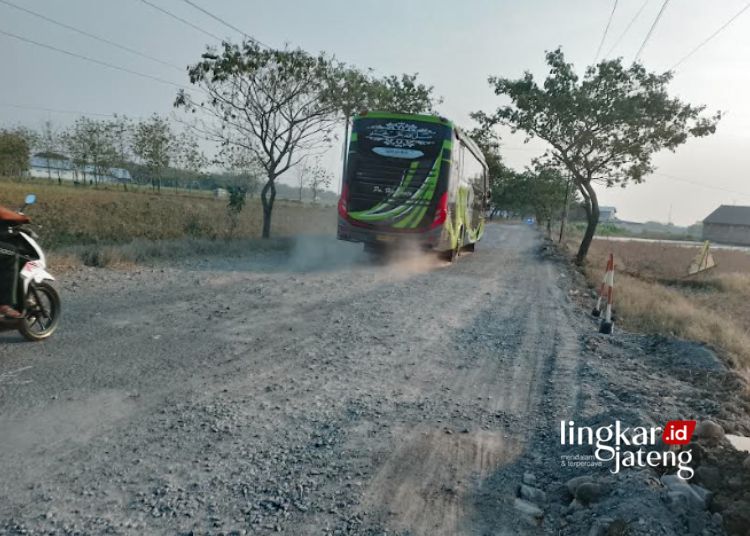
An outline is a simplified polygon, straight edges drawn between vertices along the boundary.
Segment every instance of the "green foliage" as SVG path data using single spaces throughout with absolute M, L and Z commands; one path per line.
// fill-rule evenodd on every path
M 364 72 L 354 67 L 342 64 L 332 64 L 326 77 L 326 86 L 322 97 L 347 120 L 359 111 L 371 108 L 374 104 L 373 77 L 369 72 Z
M 27 139 L 19 133 L 5 130 L 0 130 L 0 175 L 5 176 L 19 176 L 28 171 L 29 166 L 30 148 Z
M 584 200 L 589 224 L 576 259 L 583 262 L 598 222 L 599 213 L 598 202 L 592 183 L 599 183 L 609 186 L 641 182 L 646 175 L 654 171 L 652 155 L 663 149 L 674 150 L 691 136 L 701 137 L 712 134 L 720 117 L 718 113 L 711 117 L 702 116 L 705 107 L 689 105 L 669 96 L 667 87 L 673 75 L 669 72 L 661 74 L 649 73 L 638 63 L 626 68 L 620 59 L 604 61 L 587 68 L 581 80 L 571 64 L 566 62 L 561 49 L 546 53 L 546 60 L 551 70 L 541 87 L 529 71 L 519 80 L 491 76 L 490 81 L 496 94 L 509 97 L 512 104 L 499 107 L 493 114 L 475 114 L 487 126 L 502 124 L 548 142 L 551 146 L 544 158 L 569 172 Z
M 548 221 L 559 216 L 563 211 L 565 203 L 567 185 L 567 181 L 558 169 L 540 166 L 533 169 L 528 169 L 520 173 L 509 170 L 502 178 L 493 184 L 493 204 L 497 207 L 521 214 L 533 214 L 539 222 Z
M 274 50 L 262 48 L 254 41 L 246 41 L 240 45 L 224 42 L 220 51 L 210 49 L 202 55 L 202 60 L 189 69 L 190 82 L 200 87 L 208 97 L 203 101 L 198 101 L 186 92 L 180 91 L 174 105 L 203 115 L 202 130 L 225 147 L 234 147 L 245 151 L 264 170 L 266 181 L 261 191 L 264 218 L 262 235 L 269 238 L 271 217 L 276 193 L 276 178 L 300 162 L 305 151 L 318 149 L 329 142 L 337 110 L 330 97 L 331 60 L 324 55 L 313 56 L 299 49 Z
M 372 89 L 373 93 L 371 108 L 375 109 L 412 114 L 431 112 L 435 104 L 439 104 L 441 99 L 435 99 L 432 95 L 434 88 L 417 82 L 418 73 L 412 74 L 392 75 L 373 81 Z
M 244 186 L 228 186 L 228 195 L 229 193 L 227 208 L 229 212 L 239 214 L 245 206 L 247 191 Z
M 299 195 L 298 200 L 302 202 L 302 193 L 305 186 L 309 187 L 312 194 L 312 201 L 317 202 L 320 191 L 330 187 L 332 180 L 332 176 L 328 170 L 321 165 L 320 159 L 316 159 L 314 162 L 305 164 L 300 170 L 298 178 L 298 187 Z
M 155 114 L 150 119 L 138 122 L 135 126 L 133 133 L 133 152 L 141 161 L 145 167 L 153 187 L 160 189 L 162 174 L 168 167 L 176 149 L 176 139 L 169 122 L 165 119 Z
M 231 174 L 231 184 L 237 186 L 242 186 L 250 196 L 254 196 L 259 190 L 264 172 L 260 164 L 251 152 L 241 147 L 231 146 L 225 146 L 221 152 L 219 158 L 228 168 Z
M 97 182 L 103 177 L 107 176 L 118 161 L 118 154 L 115 144 L 115 134 L 110 123 L 106 121 L 93 120 L 85 117 L 80 117 L 62 136 L 61 143 L 68 153 L 74 165 L 81 173 L 85 182 L 87 178 L 91 181 Z M 93 177 L 87 177 L 86 172 L 87 165 L 93 167 Z
M 376 79 L 372 74 L 344 64 L 332 64 L 327 77 L 327 87 L 323 97 L 329 102 L 347 119 L 362 110 L 380 110 L 407 113 L 427 113 L 433 110 L 435 105 L 442 101 L 433 96 L 434 88 L 417 81 L 418 73 L 411 74 L 393 75 Z
M 514 171 L 504 164 L 500 150 L 500 138 L 490 127 L 483 125 L 470 130 L 469 135 L 482 151 L 488 166 L 488 174 L 493 202 L 496 207 L 504 207 L 508 202 L 504 199 L 506 190 L 510 191 L 512 188 L 512 183 L 516 175 Z
M 33 129 L 23 126 L 19 125 L 11 129 L 11 132 L 17 134 L 25 139 L 28 145 L 31 153 L 37 151 L 41 149 L 41 134 Z
M 228 196 L 227 211 L 230 223 L 229 228 L 229 236 L 233 235 L 239 223 L 239 216 L 245 206 L 247 191 L 245 187 L 236 185 L 228 187 Z
M 597 235 L 602 236 L 626 236 L 630 234 L 627 231 L 618 227 L 612 223 L 601 223 L 597 228 Z

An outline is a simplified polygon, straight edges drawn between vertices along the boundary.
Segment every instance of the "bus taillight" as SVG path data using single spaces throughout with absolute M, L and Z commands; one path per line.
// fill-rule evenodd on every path
M 348 217 L 347 205 L 348 191 L 348 184 L 344 183 L 342 187 L 342 192 L 338 204 L 338 213 L 340 217 L 344 218 Z
M 442 194 L 439 200 L 434 218 L 430 228 L 433 229 L 443 225 L 447 219 L 448 203 L 448 191 Z

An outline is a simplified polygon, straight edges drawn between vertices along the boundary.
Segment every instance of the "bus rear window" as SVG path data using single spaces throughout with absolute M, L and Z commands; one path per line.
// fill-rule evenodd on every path
M 361 155 L 370 154 L 388 158 L 412 160 L 426 158 L 434 158 L 438 154 L 447 135 L 447 127 L 443 125 L 421 122 L 396 119 L 370 119 L 364 118 L 357 121 L 358 142 Z

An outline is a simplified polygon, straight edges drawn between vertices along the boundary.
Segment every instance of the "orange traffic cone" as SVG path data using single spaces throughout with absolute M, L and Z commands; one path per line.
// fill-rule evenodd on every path
M 613 332 L 614 320 L 613 315 L 614 281 L 614 257 L 611 253 L 608 260 L 605 274 L 602 283 L 596 305 L 592 311 L 592 315 L 597 318 L 601 316 L 602 310 L 603 300 L 606 300 L 604 315 L 600 323 L 599 332 L 603 334 L 610 334 Z

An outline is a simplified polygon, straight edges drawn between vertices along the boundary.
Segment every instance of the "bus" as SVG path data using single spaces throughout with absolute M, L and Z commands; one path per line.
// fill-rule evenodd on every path
M 436 116 L 380 112 L 364 112 L 354 117 L 338 208 L 337 239 L 364 243 L 366 251 L 381 252 L 396 244 L 411 243 L 428 250 L 433 250 L 453 261 L 462 249 L 472 250 L 483 235 L 486 212 L 489 206 L 490 188 L 486 162 L 480 149 L 466 134 L 445 118 Z

